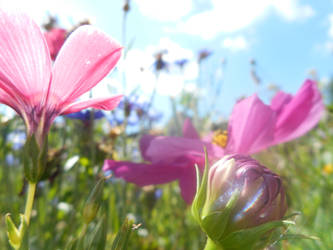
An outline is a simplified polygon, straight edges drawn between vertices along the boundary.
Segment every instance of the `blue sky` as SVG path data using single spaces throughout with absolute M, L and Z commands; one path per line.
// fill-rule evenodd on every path
M 211 99 L 211 94 L 202 83 L 199 89 L 195 87 L 198 70 L 196 60 L 198 51 L 205 48 L 214 52 L 202 65 L 202 82 L 208 83 L 212 79 L 221 84 L 221 95 L 217 103 L 219 115 L 227 116 L 230 112 L 234 102 L 241 96 L 256 92 L 267 101 L 273 93 L 266 89 L 272 83 L 285 91 L 295 93 L 304 80 L 309 76 L 309 71 L 316 71 L 318 79 L 324 84 L 333 72 L 332 62 L 333 40 L 333 1 L 329 0 L 254 0 L 250 1 L 234 0 L 131 0 L 127 21 L 126 44 L 133 42 L 126 61 L 119 64 L 118 71 L 113 72 L 108 80 L 108 84 L 126 94 L 136 87 L 140 86 L 140 93 L 148 98 L 156 81 L 155 76 L 150 70 L 154 59 L 153 55 L 160 50 L 168 49 L 165 59 L 171 63 L 178 59 L 186 58 L 191 61 L 184 70 L 184 75 L 172 67 L 167 73 L 161 73 L 159 77 L 157 95 L 155 106 L 161 109 L 169 110 L 169 96 L 177 96 L 184 85 L 188 90 L 201 95 L 203 101 Z M 63 0 L 53 1 L 30 0 L 32 1 L 14 0 L 10 1 L 0 0 L 0 6 L 4 8 L 19 8 L 29 13 L 40 24 L 46 20 L 47 12 L 57 15 L 61 26 L 68 27 L 85 18 L 89 18 L 94 25 L 98 26 L 117 40 L 122 43 L 123 0 L 105 0 L 93 1 L 83 0 L 67 1 Z M 250 59 L 256 60 L 256 72 L 262 81 L 259 86 L 254 83 L 250 73 L 251 68 Z M 122 89 L 122 75 L 125 71 L 127 81 L 126 89 Z M 226 63 L 222 69 L 222 59 Z M 96 95 L 102 91 L 95 91 Z

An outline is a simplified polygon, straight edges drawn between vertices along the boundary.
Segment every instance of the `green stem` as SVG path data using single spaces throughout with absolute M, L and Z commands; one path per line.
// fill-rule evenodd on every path
M 204 250 L 223 250 L 223 248 L 219 246 L 217 246 L 208 236 L 207 239 L 206 244 Z
M 33 205 L 34 199 L 36 188 L 37 183 L 29 182 L 28 187 L 28 194 L 26 203 L 25 208 L 24 216 L 26 221 L 27 226 L 29 225 L 30 221 L 31 213 Z

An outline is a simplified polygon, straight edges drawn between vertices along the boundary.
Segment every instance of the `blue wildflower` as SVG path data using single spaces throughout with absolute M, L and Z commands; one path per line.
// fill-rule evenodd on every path
M 86 122 L 90 121 L 92 115 L 91 110 L 85 110 L 81 111 L 69 114 L 65 116 L 71 119 L 76 119 L 80 120 L 84 122 Z M 93 119 L 96 120 L 103 118 L 105 116 L 103 112 L 100 110 L 94 110 L 93 115 Z

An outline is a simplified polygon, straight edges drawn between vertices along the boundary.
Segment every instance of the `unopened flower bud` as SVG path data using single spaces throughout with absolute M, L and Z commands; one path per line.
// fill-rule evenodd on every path
M 254 245 L 258 248 L 260 240 L 276 228 L 284 225 L 281 220 L 287 209 L 286 199 L 285 194 L 280 177 L 261 165 L 255 160 L 247 156 L 237 155 L 226 156 L 217 162 L 211 167 L 206 175 L 207 180 L 203 180 L 204 187 L 201 192 L 198 192 L 194 201 L 195 209 L 200 211 L 194 211 L 194 215 L 209 238 L 224 249 L 252 249 Z M 239 240 L 241 236 L 242 241 Z

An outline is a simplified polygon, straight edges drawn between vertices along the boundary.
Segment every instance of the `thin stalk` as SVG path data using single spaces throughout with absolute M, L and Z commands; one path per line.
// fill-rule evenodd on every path
M 150 100 L 147 107 L 146 114 L 146 119 L 148 119 L 148 127 L 150 130 L 152 126 L 151 121 L 149 118 L 149 112 L 151 108 L 153 105 L 154 101 L 157 91 L 158 84 L 159 78 L 159 72 L 156 72 L 155 78 L 156 76 L 154 88 L 150 97 Z
M 28 187 L 28 191 L 24 214 L 24 222 L 20 222 L 22 223 L 19 228 L 19 232 L 20 236 L 18 240 L 19 241 L 15 243 L 15 247 L 13 244 L 13 248 L 18 249 L 29 249 L 28 244 L 28 238 L 24 236 L 30 223 L 30 219 L 33 205 L 34 199 L 37 183 L 29 182 Z M 23 247 L 22 245 L 23 242 Z
M 24 216 L 26 221 L 27 226 L 29 225 L 30 221 L 31 213 L 33 205 L 34 199 L 37 183 L 29 182 L 28 187 L 28 194 L 26 203 L 25 208 Z

